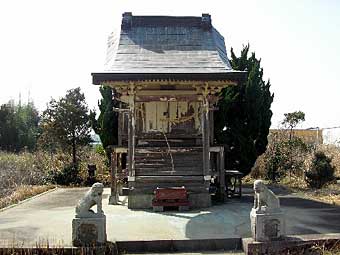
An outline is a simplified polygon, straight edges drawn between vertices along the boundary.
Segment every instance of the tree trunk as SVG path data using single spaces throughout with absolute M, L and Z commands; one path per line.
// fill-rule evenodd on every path
M 75 138 L 75 134 L 73 131 L 72 145 L 72 149 L 73 165 L 75 167 L 77 167 L 76 150 L 76 143 Z

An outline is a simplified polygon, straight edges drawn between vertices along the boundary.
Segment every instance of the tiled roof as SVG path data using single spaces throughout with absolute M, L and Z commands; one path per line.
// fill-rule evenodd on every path
M 107 60 L 104 74 L 127 74 L 151 75 L 162 74 L 163 76 L 181 74 L 228 74 L 229 77 L 233 72 L 240 77 L 240 73 L 232 69 L 227 56 L 224 39 L 212 25 L 210 15 L 205 13 L 200 17 L 147 16 L 134 16 L 130 13 L 124 13 L 123 16 L 120 34 L 112 34 L 109 38 L 108 43 Z M 93 74 L 96 81 L 96 74 Z
M 204 29 L 202 25 L 202 17 L 184 17 L 152 16 L 128 16 L 126 13 L 123 18 L 122 27 L 119 38 L 114 42 L 114 36 L 110 36 L 108 50 L 108 60 L 106 66 L 106 71 L 121 72 L 132 72 L 136 73 L 143 72 L 163 72 L 161 73 L 170 72 L 190 73 L 203 72 L 223 72 L 231 69 L 227 56 L 223 37 L 212 27 Z M 125 26 L 124 22 L 127 18 L 131 19 L 131 23 Z

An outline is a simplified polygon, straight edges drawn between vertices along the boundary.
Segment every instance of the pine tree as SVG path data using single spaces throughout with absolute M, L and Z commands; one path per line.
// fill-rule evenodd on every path
M 270 91 L 270 81 L 265 82 L 263 79 L 263 68 L 261 68 L 261 60 L 257 59 L 254 52 L 248 59 L 249 48 L 249 44 L 242 49 L 240 57 L 237 57 L 231 48 L 231 62 L 233 69 L 243 71 L 248 71 L 248 77 L 246 81 L 236 86 L 231 86 L 222 90 L 221 94 L 221 98 L 218 103 L 219 110 L 215 113 L 214 126 L 215 137 L 218 143 L 226 145 L 226 154 L 225 161 L 227 169 L 236 169 L 240 171 L 245 175 L 249 173 L 258 156 L 265 152 L 268 141 L 267 138 L 271 122 L 272 112 L 270 109 L 274 96 Z

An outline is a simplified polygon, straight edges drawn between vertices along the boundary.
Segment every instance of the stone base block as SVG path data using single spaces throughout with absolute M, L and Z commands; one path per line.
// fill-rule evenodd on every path
M 190 207 L 188 206 L 179 206 L 178 209 L 180 211 L 189 211 Z
M 129 194 L 128 199 L 128 208 L 131 209 L 148 209 L 152 208 L 152 200 L 154 197 L 154 195 L 152 194 Z
M 286 232 L 285 219 L 284 215 L 281 211 L 273 212 L 260 212 L 252 209 L 250 213 L 251 225 L 251 230 L 253 239 L 258 242 L 265 242 L 269 241 L 278 240 L 284 236 L 285 236 Z
M 212 203 L 211 202 L 211 195 L 208 193 L 194 193 L 196 194 L 191 193 L 189 196 L 190 208 L 204 208 L 211 207 Z
M 124 196 L 128 196 L 129 194 L 129 188 L 125 187 L 123 187 L 122 190 L 122 194 L 120 195 Z
M 111 194 L 109 198 L 109 203 L 107 204 L 112 205 L 117 205 L 119 200 L 119 195 L 117 194 Z
M 130 193 L 128 197 L 128 208 L 133 209 L 149 209 L 153 208 L 152 205 L 152 199 L 154 198 L 154 194 L 132 194 Z M 190 209 L 191 208 L 203 208 L 210 207 L 211 205 L 211 197 L 209 193 L 198 193 L 196 194 L 189 194 Z M 187 208 L 182 208 L 185 209 Z
M 330 247 L 334 247 L 340 240 L 340 234 L 335 233 L 333 234 L 327 233 L 329 234 L 320 234 L 300 235 L 296 235 L 286 236 L 280 240 L 276 241 L 266 242 L 257 242 L 250 238 L 242 238 L 242 246 L 245 254 L 250 255 L 260 255 L 265 254 L 269 255 L 284 254 L 315 254 L 310 248 L 317 246 L 326 248 Z M 314 249 L 318 255 L 319 250 Z
M 163 212 L 164 211 L 164 207 L 162 206 L 153 206 L 153 211 L 156 212 Z
M 107 239 L 106 234 L 106 218 L 104 214 L 102 217 L 80 218 L 74 218 L 72 222 L 72 239 L 73 245 L 78 247 L 83 246 L 100 246 L 105 244 Z

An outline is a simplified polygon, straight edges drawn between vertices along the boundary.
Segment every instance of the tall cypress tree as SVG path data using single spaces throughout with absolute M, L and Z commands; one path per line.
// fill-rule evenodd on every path
M 118 141 L 118 113 L 113 111 L 113 108 L 119 108 L 119 102 L 115 98 L 115 94 L 116 92 L 109 87 L 105 86 L 101 86 L 100 91 L 102 98 L 98 104 L 100 111 L 100 113 L 97 120 L 95 117 L 95 112 L 91 112 L 90 116 L 92 124 L 92 127 L 96 133 L 100 136 L 100 138 L 109 160 L 110 162 L 110 152 L 108 148 L 109 145 L 117 145 Z
M 240 57 L 237 57 L 231 48 L 231 62 L 233 69 L 243 71 L 248 71 L 248 76 L 246 81 L 235 86 L 228 87 L 222 90 L 221 94 L 221 98 L 218 103 L 219 110 L 215 113 L 214 126 L 215 137 L 218 143 L 226 145 L 226 154 L 225 161 L 227 169 L 236 169 L 240 171 L 245 175 L 249 173 L 258 156 L 265 152 L 268 141 L 267 138 L 271 122 L 272 112 L 270 109 L 274 96 L 270 91 L 270 81 L 265 82 L 263 79 L 263 69 L 260 64 L 261 60 L 256 58 L 255 53 L 251 53 L 251 57 L 248 57 L 249 49 L 249 44 L 242 49 Z

